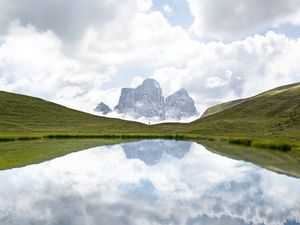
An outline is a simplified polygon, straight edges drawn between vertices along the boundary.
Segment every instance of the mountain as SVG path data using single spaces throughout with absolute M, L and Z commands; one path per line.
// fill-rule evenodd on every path
M 164 119 L 164 98 L 162 95 L 162 90 L 159 84 L 156 80 L 152 79 L 145 79 L 141 85 L 136 88 L 123 88 L 121 91 L 121 95 L 119 99 L 118 105 L 114 109 L 119 113 L 124 114 L 128 114 L 137 118 L 142 117 L 151 118 L 155 118 Z
M 131 88 L 122 88 L 121 93 L 121 95 L 119 99 L 118 105 L 114 107 L 114 110 L 118 112 L 118 113 L 129 114 L 133 114 L 134 112 L 136 102 L 135 101 L 135 89 Z
M 147 118 L 160 117 L 158 118 L 164 119 L 164 98 L 162 94 L 162 90 L 159 83 L 156 80 L 152 79 L 147 79 L 143 81 L 142 85 L 138 86 L 135 90 L 135 97 L 136 105 L 135 112 L 137 113 L 138 117 L 143 116 Z
M 130 115 L 136 118 L 144 117 L 150 119 L 155 118 L 159 120 L 171 119 L 180 120 L 180 119 L 194 116 L 198 114 L 193 101 L 185 89 L 181 89 L 167 98 L 165 102 L 160 85 L 156 80 L 152 79 L 145 79 L 141 85 L 136 88 L 123 88 L 119 100 L 118 105 L 114 108 L 118 113 Z
M 195 107 L 193 99 L 190 97 L 185 89 L 181 89 L 178 91 L 166 98 L 165 107 L 165 117 L 169 119 L 174 119 L 179 120 L 182 118 L 186 118 L 194 116 L 198 114 L 198 113 Z
M 113 111 L 109 108 L 110 107 L 102 102 L 98 104 L 94 110 L 97 112 L 101 112 L 104 116 L 105 115 L 109 113 Z

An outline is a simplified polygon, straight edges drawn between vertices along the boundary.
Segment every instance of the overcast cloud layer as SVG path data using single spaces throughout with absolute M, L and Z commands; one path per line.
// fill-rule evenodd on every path
M 279 0 L 244 1 L 228 0 L 222 2 L 213 0 L 187 0 L 193 20 L 188 28 L 182 25 L 172 26 L 174 20 L 178 21 L 178 15 L 172 6 L 173 0 L 159 3 L 164 7 L 157 7 L 159 1 L 143 0 L 105 0 L 101 1 L 93 0 L 82 1 L 52 0 L 33 1 L 0 0 L 0 89 L 41 97 L 74 108 L 90 112 L 98 102 L 103 101 L 112 107 L 117 103 L 121 87 L 138 85 L 144 78 L 153 77 L 161 83 L 165 96 L 183 87 L 187 89 L 195 100 L 198 110 L 202 111 L 208 106 L 227 100 L 246 97 L 277 86 L 300 81 L 300 65 L 297 60 L 300 56 L 300 39 L 292 37 L 289 32 L 277 33 L 271 29 L 288 26 L 290 29 L 299 30 L 300 18 L 300 2 L 296 0 L 283 1 Z

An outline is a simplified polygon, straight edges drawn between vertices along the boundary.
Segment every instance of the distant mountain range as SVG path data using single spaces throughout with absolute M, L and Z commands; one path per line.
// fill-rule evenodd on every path
M 184 118 L 194 117 L 198 115 L 193 99 L 189 95 L 185 89 L 181 89 L 169 96 L 165 99 L 162 94 L 162 90 L 159 83 L 153 79 L 145 79 L 141 85 L 136 88 L 122 88 L 121 93 L 118 104 L 114 107 L 114 111 L 120 114 L 124 114 L 136 118 L 136 119 L 142 117 L 149 119 L 162 120 L 180 120 Z M 113 111 L 105 103 L 101 102 L 97 106 L 94 111 L 100 112 L 105 115 Z

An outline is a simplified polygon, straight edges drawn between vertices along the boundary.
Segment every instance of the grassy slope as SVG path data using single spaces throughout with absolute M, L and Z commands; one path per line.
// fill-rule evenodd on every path
M 199 133 L 210 136 L 241 137 L 261 138 L 281 140 L 286 140 L 299 143 L 300 139 L 300 83 L 281 87 L 250 98 L 246 101 L 237 105 L 215 114 L 198 120 L 186 125 L 184 129 L 185 133 L 190 133 L 192 134 Z
M 83 133 L 87 134 L 128 133 L 136 133 L 148 127 L 139 123 L 90 115 L 79 111 L 74 110 L 40 99 L 22 95 L 4 92 L 0 91 L 0 136 L 15 136 L 38 135 L 38 136 L 47 134 L 68 133 L 79 134 Z
M 300 83 L 277 88 L 248 99 L 241 103 L 213 115 L 207 116 L 188 124 L 170 123 L 150 126 L 139 123 L 96 116 L 77 111 L 52 103 L 36 98 L 4 92 L 0 92 L 0 136 L 9 136 L 36 135 L 41 136 L 49 134 L 158 134 L 181 134 L 195 136 L 234 137 L 241 137 L 257 139 L 265 138 L 263 139 L 285 140 L 291 142 L 300 143 Z
M 202 114 L 201 118 L 207 117 L 208 116 L 213 115 L 220 112 L 230 108 L 239 104 L 243 102 L 244 101 L 246 100 L 244 99 L 237 99 L 239 100 L 235 100 L 227 102 L 213 106 L 209 108 Z

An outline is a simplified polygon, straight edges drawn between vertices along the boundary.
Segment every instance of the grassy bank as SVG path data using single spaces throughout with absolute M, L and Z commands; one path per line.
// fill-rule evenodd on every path
M 85 149 L 103 145 L 117 144 L 125 141 L 122 139 L 77 139 L 71 140 L 45 139 L 41 140 L 16 141 L 10 142 L 0 142 L 0 170 L 13 168 L 41 162 L 65 155 L 69 153 L 79 151 Z
M 288 143 L 281 142 L 277 140 L 271 141 L 273 140 L 259 140 L 241 139 L 230 139 L 229 138 L 228 143 L 233 144 L 248 146 L 250 146 L 258 148 L 264 148 L 276 150 L 285 151 L 289 151 L 293 148 L 293 145 Z M 296 148 L 299 146 L 295 145 L 294 146 Z
M 124 142 L 140 140 L 132 138 L 131 139 L 111 138 L 107 139 L 93 138 L 72 138 L 73 139 L 50 138 L 46 138 L 39 140 L 16 141 L 8 142 L 0 142 L 0 170 L 21 167 L 26 165 L 38 163 L 68 154 L 74 152 L 98 146 L 105 145 L 118 144 Z M 211 151 L 235 159 L 242 160 L 254 163 L 262 167 L 281 173 L 298 177 L 300 177 L 300 151 L 293 149 L 287 152 L 270 150 L 268 149 L 261 149 L 239 145 L 229 144 L 226 140 L 216 139 L 207 139 L 203 138 L 201 139 L 193 140 L 204 146 Z
M 287 143 L 283 141 L 277 140 L 268 140 L 264 139 L 262 140 L 258 139 L 236 138 L 221 136 L 217 137 L 213 136 L 208 136 L 196 134 L 185 134 L 181 135 L 177 134 L 49 134 L 51 135 L 37 136 L 28 136 L 6 137 L 0 137 L 0 142 L 23 141 L 39 140 L 48 139 L 123 139 L 127 140 L 132 139 L 162 139 L 185 140 L 199 140 L 222 141 L 226 141 L 230 144 L 249 146 L 257 148 L 263 148 L 284 151 L 290 151 L 292 148 L 300 150 L 299 148 L 300 146 L 299 142 Z
M 275 151 L 271 149 L 263 149 L 257 148 L 241 145 L 234 145 L 227 142 L 221 141 L 210 141 L 203 140 L 199 141 L 196 141 L 203 145 L 209 150 L 218 154 L 220 154 L 234 159 L 241 160 L 253 163 L 261 167 L 280 173 L 296 177 L 300 177 L 300 151 L 296 149 L 293 149 L 287 152 L 279 151 Z

